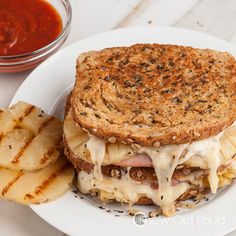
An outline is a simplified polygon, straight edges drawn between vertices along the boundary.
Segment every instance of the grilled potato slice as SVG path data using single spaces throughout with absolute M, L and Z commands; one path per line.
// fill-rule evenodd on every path
M 66 193 L 72 184 L 74 176 L 74 170 L 70 163 L 63 157 L 60 157 L 57 161 L 38 171 L 29 172 L 25 172 L 15 171 L 4 168 L 0 168 L 0 198 L 17 202 L 26 205 L 43 203 L 54 200 L 60 197 L 65 193 Z
M 14 170 L 18 170 L 31 171 L 40 169 L 57 160 L 61 152 L 60 147 L 62 136 L 62 123 L 54 117 L 45 114 L 38 108 L 32 105 L 23 102 L 19 102 L 9 109 L 1 110 L 0 113 L 0 166 Z

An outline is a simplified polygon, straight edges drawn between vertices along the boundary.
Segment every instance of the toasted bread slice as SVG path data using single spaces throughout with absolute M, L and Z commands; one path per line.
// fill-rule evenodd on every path
M 71 99 L 73 120 L 91 133 L 106 140 L 117 140 L 129 144 L 134 142 L 141 145 L 150 146 L 185 143 L 206 138 L 215 135 L 233 123 L 236 118 L 236 63 L 234 57 L 225 52 L 220 52 L 207 49 L 196 49 L 189 47 L 170 45 L 148 44 L 139 44 L 129 47 L 110 48 L 99 51 L 88 52 L 80 55 L 77 62 L 77 78 Z

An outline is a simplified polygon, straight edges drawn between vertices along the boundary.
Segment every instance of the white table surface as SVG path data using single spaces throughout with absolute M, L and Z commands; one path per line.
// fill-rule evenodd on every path
M 115 28 L 131 26 L 174 26 L 191 29 L 208 33 L 219 37 L 236 44 L 236 0 L 98 0 L 71 0 L 73 11 L 72 31 L 64 46 L 68 45 L 87 36 Z M 21 236 L 62 236 L 64 234 L 48 224 L 34 213 L 30 208 L 13 203 L 0 200 L 0 236 L 10 236 L 14 235 Z M 7 106 L 15 92 L 30 72 L 12 75 L 0 74 L 0 107 Z M 236 236 L 236 231 L 228 235 L 230 236 Z

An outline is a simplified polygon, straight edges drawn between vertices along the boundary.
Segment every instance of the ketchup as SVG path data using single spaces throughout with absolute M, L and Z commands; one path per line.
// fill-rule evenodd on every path
M 44 0 L 0 0 L 0 56 L 9 56 L 23 54 L 27 53 L 32 52 L 45 46 L 49 44 L 56 39 L 61 32 L 63 27 L 61 17 L 54 7 Z

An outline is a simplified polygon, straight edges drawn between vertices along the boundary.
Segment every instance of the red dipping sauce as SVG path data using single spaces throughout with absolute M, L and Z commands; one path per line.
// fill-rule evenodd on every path
M 49 44 L 55 40 L 59 35 L 62 32 L 63 26 L 61 17 L 54 7 L 46 1 L 42 0 L 0 0 L 0 56 L 10 56 L 23 54 L 32 52 L 45 46 Z

